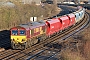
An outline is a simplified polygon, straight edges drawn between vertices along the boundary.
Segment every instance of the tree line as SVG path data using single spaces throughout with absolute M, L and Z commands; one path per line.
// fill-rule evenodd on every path
M 38 17 L 38 20 L 44 19 L 44 18 L 52 16 L 52 13 L 55 13 L 55 9 L 56 10 L 54 6 L 53 8 L 54 5 L 45 4 L 43 8 L 41 5 L 38 6 L 34 4 L 28 5 L 30 4 L 15 4 L 15 7 L 9 7 L 3 6 L 5 7 L 0 7 L 0 29 L 10 29 L 10 28 L 18 25 L 21 24 L 25 23 L 30 22 L 30 17 Z

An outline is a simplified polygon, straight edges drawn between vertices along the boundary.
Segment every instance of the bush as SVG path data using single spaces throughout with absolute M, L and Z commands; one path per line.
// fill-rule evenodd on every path
M 84 60 L 86 59 L 82 57 L 82 54 L 81 56 L 79 52 L 73 52 L 70 50 L 66 50 L 62 52 L 62 54 L 63 60 Z

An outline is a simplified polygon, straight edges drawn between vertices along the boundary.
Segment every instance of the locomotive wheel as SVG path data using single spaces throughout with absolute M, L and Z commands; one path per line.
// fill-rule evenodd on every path
M 34 44 L 38 43 L 38 39 L 37 38 L 34 40 Z
M 21 49 L 25 49 L 25 45 L 23 43 L 21 46 Z
M 27 47 L 31 47 L 31 44 L 29 39 L 27 42 Z
M 14 45 L 13 41 L 11 41 L 11 47 L 14 49 L 16 49 L 15 44 Z
M 21 49 L 26 49 L 28 45 L 27 46 L 27 42 L 26 42 L 21 45 Z
M 38 39 L 34 38 L 35 39 L 31 39 L 31 45 L 33 45 L 37 43 L 38 43 Z

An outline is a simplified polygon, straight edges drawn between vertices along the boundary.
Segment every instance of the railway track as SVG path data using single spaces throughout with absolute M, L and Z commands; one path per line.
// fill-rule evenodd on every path
M 0 52 L 0 60 L 30 60 L 30 59 L 32 60 L 38 57 L 37 56 L 40 56 L 40 53 L 42 55 L 42 53 L 49 51 L 50 52 L 50 49 L 49 49 L 50 47 L 48 48 L 48 47 L 46 47 L 48 44 L 52 43 L 52 42 L 55 43 L 55 42 L 58 42 L 61 43 L 61 42 L 64 42 L 65 40 L 64 41 L 62 37 L 64 37 L 65 38 L 65 36 L 67 36 L 68 34 L 71 34 L 71 32 L 76 30 L 80 27 L 85 23 L 86 24 L 85 22 L 87 22 L 88 17 L 86 17 L 87 16 L 87 14 L 85 14 L 85 17 L 84 20 L 81 21 L 81 22 L 77 23 L 77 25 L 73 26 L 68 29 L 64 30 L 62 33 L 60 33 L 54 36 L 45 40 L 45 41 L 43 41 L 38 44 L 34 45 L 34 46 L 25 50 L 11 50 L 11 49 L 10 50 L 5 50 L 6 51 Z M 54 51 L 54 54 L 52 54 L 50 55 L 51 57 L 48 57 L 48 59 L 46 60 L 51 59 L 52 56 L 58 54 L 60 52 L 60 50 L 57 50 L 57 52 Z M 69 29 L 74 28 L 72 30 Z M 77 25 L 79 25 L 77 26 Z M 60 40 L 60 39 L 62 39 Z M 48 42 L 46 43 L 46 42 Z M 81 22 L 82 22 L 82 23 Z M 75 26 L 76 26 L 76 27 Z
M 69 47 L 66 46 L 66 48 L 63 48 L 63 49 L 58 48 L 57 51 L 52 52 L 52 50 L 51 51 L 49 50 L 48 51 L 45 51 L 44 52 L 34 57 L 34 58 L 31 59 L 29 57 L 28 60 L 40 60 L 41 59 L 41 60 L 60 60 L 61 59 L 61 57 L 60 58 L 61 55 L 60 52 L 64 51 L 65 49 Z M 87 20 L 87 18 L 89 18 L 88 21 L 85 22 L 85 21 L 83 23 L 77 26 L 77 30 L 75 32 L 73 32 L 73 34 L 71 34 L 68 37 L 70 37 L 70 36 L 83 29 L 84 28 L 89 24 L 90 21 L 89 21 L 90 19 L 87 13 L 87 17 L 84 18 Z M 82 25 L 82 27 L 80 27 Z M 56 41 L 55 43 L 57 43 Z M 55 48 L 53 50 L 55 50 Z M 84 24 L 83 24 L 84 23 Z M 80 27 L 80 28 L 79 27 Z M 78 28 L 79 28 L 79 29 Z M 66 39 L 66 38 L 65 39 Z M 67 40 L 66 40 L 67 41 Z M 59 47 L 59 46 L 58 46 Z

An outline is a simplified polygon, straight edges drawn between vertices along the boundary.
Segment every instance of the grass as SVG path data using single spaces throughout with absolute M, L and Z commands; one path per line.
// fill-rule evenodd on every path
M 73 52 L 70 50 L 66 50 L 63 52 L 62 53 L 63 60 L 85 60 L 85 59 L 82 55 L 81 56 L 79 52 Z

